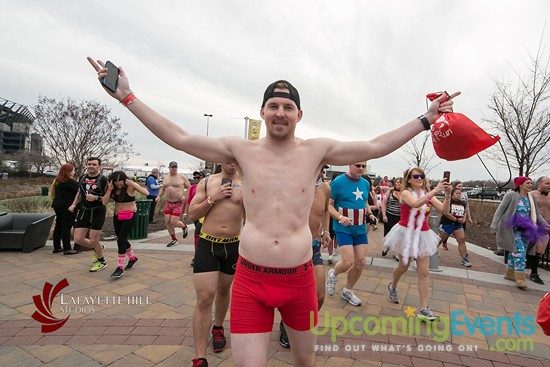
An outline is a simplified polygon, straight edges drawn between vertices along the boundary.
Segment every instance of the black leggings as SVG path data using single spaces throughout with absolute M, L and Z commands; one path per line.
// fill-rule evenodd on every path
M 116 236 L 117 236 L 118 254 L 125 254 L 127 249 L 131 248 L 131 245 L 128 240 L 128 237 L 133 227 L 135 221 L 136 215 L 135 215 L 129 220 L 118 220 L 118 215 L 113 215 L 113 223 Z
M 70 212 L 67 208 L 63 207 L 55 207 L 54 210 L 56 215 L 56 219 L 55 224 L 53 235 L 53 243 L 55 249 L 61 249 L 61 242 L 63 245 L 63 250 L 67 251 L 71 250 L 71 230 L 74 224 L 77 213 L 76 211 Z
M 147 198 L 152 200 L 150 206 L 149 218 L 149 222 L 152 222 L 154 219 L 155 211 L 157 202 L 156 201 L 157 196 L 154 196 L 148 195 Z

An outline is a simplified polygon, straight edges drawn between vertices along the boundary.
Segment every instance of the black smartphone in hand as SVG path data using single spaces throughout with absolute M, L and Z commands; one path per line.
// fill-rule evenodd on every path
M 443 176 L 444 179 L 446 179 L 447 183 L 450 183 L 450 171 L 444 171 Z
M 112 62 L 108 61 L 107 61 L 105 65 L 106 68 L 108 69 L 107 74 L 101 81 L 102 85 L 106 87 L 109 90 L 114 93 L 116 93 L 118 81 L 119 71 L 118 67 L 115 66 Z
M 232 184 L 232 180 L 229 178 L 222 178 L 221 185 L 223 185 L 229 183 L 231 188 Z M 227 194 L 226 197 L 230 197 L 231 195 L 232 194 Z

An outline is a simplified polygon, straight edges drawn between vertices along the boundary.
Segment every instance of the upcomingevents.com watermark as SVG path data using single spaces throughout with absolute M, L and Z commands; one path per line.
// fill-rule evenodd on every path
M 462 345 L 447 344 L 452 341 L 452 336 L 473 336 L 477 333 L 486 336 L 497 336 L 495 343 L 489 346 L 489 351 L 503 351 L 510 352 L 533 351 L 534 347 L 534 342 L 529 336 L 534 334 L 536 329 L 535 316 L 523 316 L 517 311 L 513 317 L 507 316 L 478 316 L 472 317 L 467 315 L 461 310 L 452 310 L 449 316 L 443 316 L 432 322 L 425 322 L 416 317 L 416 309 L 408 306 L 405 312 L 406 316 L 355 316 L 349 319 L 339 316 L 331 317 L 329 310 L 324 312 L 323 327 L 314 327 L 313 312 L 310 318 L 311 332 L 317 335 L 329 335 L 333 344 L 317 345 L 317 350 L 327 352 L 343 350 L 349 352 L 365 351 L 396 352 L 417 350 L 422 352 L 439 351 L 476 351 L 478 346 L 474 344 Z M 408 336 L 417 337 L 426 337 L 438 343 L 430 343 L 414 345 L 402 344 L 356 344 L 340 345 L 336 344 L 337 339 L 347 335 L 358 336 L 365 335 L 380 335 Z

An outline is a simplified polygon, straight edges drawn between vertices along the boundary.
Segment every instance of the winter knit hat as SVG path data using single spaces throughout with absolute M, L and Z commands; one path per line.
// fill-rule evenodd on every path
M 519 176 L 515 178 L 514 179 L 514 185 L 516 188 L 520 186 L 523 183 L 528 180 L 532 180 L 528 177 L 524 176 Z

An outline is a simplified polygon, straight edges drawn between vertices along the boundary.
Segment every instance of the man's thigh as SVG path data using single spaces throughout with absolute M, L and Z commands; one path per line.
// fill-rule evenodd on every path
M 343 246 L 339 245 L 339 250 L 341 258 L 346 261 L 346 260 L 352 262 L 354 261 L 354 246 L 352 245 L 345 245 Z
M 210 271 L 212 272 L 193 273 L 193 282 L 195 287 L 196 293 L 198 298 L 210 298 L 214 299 L 218 287 L 219 277 L 219 271 Z
M 266 333 L 243 334 L 231 334 L 231 345 L 234 365 L 238 367 L 241 366 L 267 366 L 267 355 L 271 332 L 264 332 Z
M 316 283 L 317 295 L 319 296 L 320 293 L 324 293 L 325 291 L 325 275 L 324 266 L 322 265 L 315 265 L 314 268 L 315 279 Z
M 217 273 L 220 269 L 220 262 L 216 257 L 213 252 L 212 247 L 218 244 L 214 244 L 207 240 L 199 237 L 199 241 L 195 252 L 193 269 L 193 273 L 208 273 L 213 272 Z
M 311 330 L 302 331 L 298 331 L 291 328 L 287 326 L 286 328 L 291 346 L 291 351 L 294 356 L 296 365 L 306 365 L 315 366 L 315 348 L 317 337 Z
M 274 320 L 274 307 L 267 305 L 267 294 L 262 284 L 258 279 L 256 275 L 246 271 L 241 270 L 238 266 L 233 281 L 233 285 L 231 291 L 231 308 L 230 329 L 232 335 L 241 334 L 255 334 L 268 333 L 272 331 Z
M 218 272 L 219 279 L 218 280 L 218 292 L 229 292 L 234 278 L 234 275 L 230 275 L 220 272 Z
M 368 245 L 364 244 L 359 245 L 353 246 L 354 259 L 356 260 L 360 260 L 365 258 L 367 255 L 368 249 Z
M 98 230 L 90 229 L 89 236 L 89 240 L 93 242 L 98 241 L 99 241 L 101 230 Z
M 86 233 L 87 233 L 89 229 L 86 227 L 77 227 L 79 228 L 75 228 L 74 233 L 75 241 L 79 241 L 80 240 L 85 239 Z

